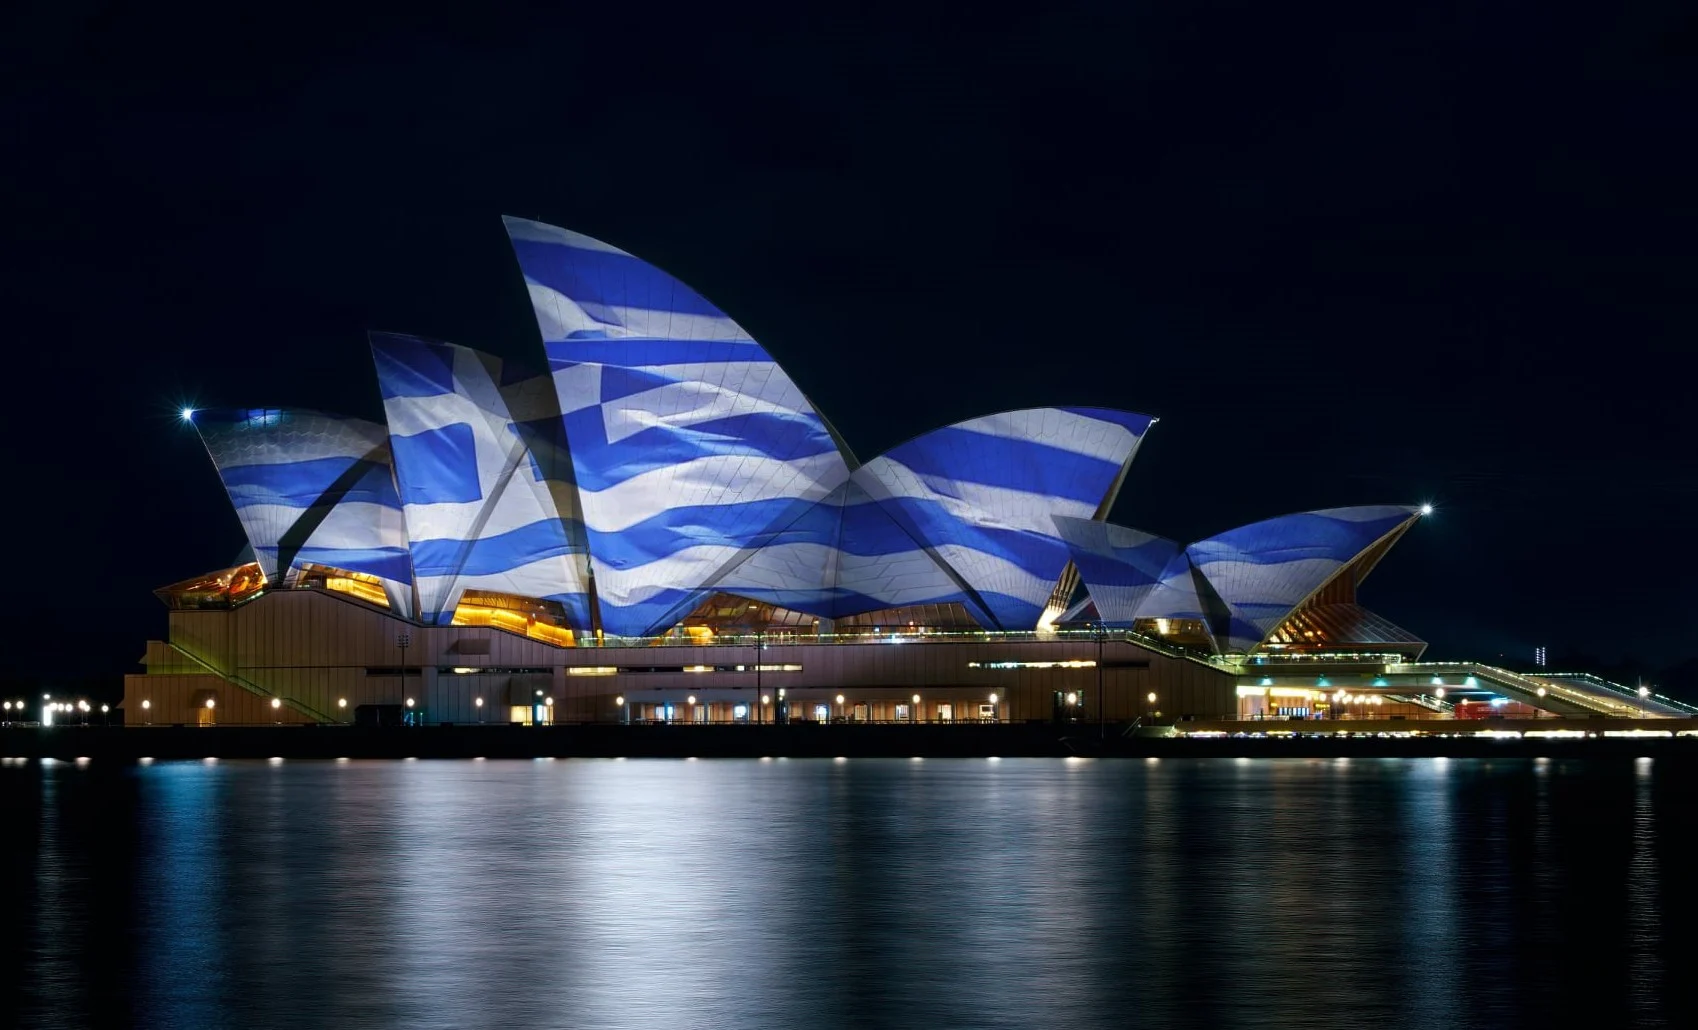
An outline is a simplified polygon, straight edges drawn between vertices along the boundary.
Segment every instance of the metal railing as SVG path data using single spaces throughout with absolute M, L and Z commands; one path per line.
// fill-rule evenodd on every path
M 219 670 L 215 665 L 176 642 L 170 642 L 169 646 L 209 673 L 249 692 L 268 699 L 276 699 L 296 713 L 324 723 L 335 723 L 340 721 L 296 699 L 280 695 L 232 671 Z
M 1446 672 L 1483 679 L 1522 694 L 1539 697 L 1541 689 L 1563 701 L 1598 714 L 1618 715 L 1623 713 L 1612 710 L 1608 703 L 1576 690 L 1497 667 L 1476 663 L 1459 662 L 1455 663 L 1415 663 L 1399 666 L 1387 666 L 1387 674 L 1437 674 Z
M 1557 672 L 1553 673 L 1540 672 L 1537 677 L 1541 680 L 1581 680 L 1596 688 L 1621 697 L 1632 706 L 1647 701 L 1652 701 L 1688 714 L 1698 715 L 1698 707 L 1668 696 L 1652 692 L 1641 698 L 1636 690 L 1590 673 Z

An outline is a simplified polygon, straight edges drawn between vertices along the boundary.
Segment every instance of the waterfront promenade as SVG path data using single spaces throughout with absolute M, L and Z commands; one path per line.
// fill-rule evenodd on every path
M 1109 724 L 820 725 L 750 726 L 626 725 L 363 727 L 330 726 L 116 727 L 0 728 L 0 756 L 7 758 L 103 759 L 300 758 L 584 758 L 1133 757 L 1269 757 L 1698 756 L 1698 726 L 1687 720 L 1519 721 L 1510 727 L 1472 723 L 1424 724 L 1420 735 L 1381 729 L 1375 724 L 1198 724 L 1195 732 L 1167 736 L 1168 727 L 1139 728 Z M 1268 736 L 1239 735 L 1228 730 L 1279 730 Z M 1555 731 L 1573 736 L 1515 736 Z

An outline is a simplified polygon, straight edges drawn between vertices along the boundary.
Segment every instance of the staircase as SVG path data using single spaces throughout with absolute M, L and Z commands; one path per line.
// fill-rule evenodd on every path
M 286 708 L 320 723 L 333 723 L 341 721 L 295 699 L 281 696 L 262 686 L 235 673 L 218 669 L 211 663 L 175 642 L 171 642 L 168 646 L 208 673 L 245 690 L 268 699 L 279 699 Z

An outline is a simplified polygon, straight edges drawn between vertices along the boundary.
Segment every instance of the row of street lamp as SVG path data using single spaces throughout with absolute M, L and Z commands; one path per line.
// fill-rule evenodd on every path
M 49 694 L 44 694 L 41 709 L 42 714 L 41 723 L 51 724 L 56 716 L 80 714 L 85 717 L 95 709 L 86 699 L 73 702 L 54 702 Z M 0 711 L 4 712 L 4 722 L 23 721 L 27 711 L 27 704 L 24 700 L 9 701 L 0 702 Z M 110 711 L 110 705 L 102 703 L 98 709 L 104 722 Z

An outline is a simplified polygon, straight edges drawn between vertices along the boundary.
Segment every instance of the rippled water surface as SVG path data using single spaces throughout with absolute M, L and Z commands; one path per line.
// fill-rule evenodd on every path
M 1183 760 L 1155 761 L 1012 760 L 379 762 L 15 764 L 0 769 L 4 810 L 0 1025 L 189 1027 L 1151 1027 L 1693 1025 L 1695 926 L 1694 768 L 1654 762 Z

